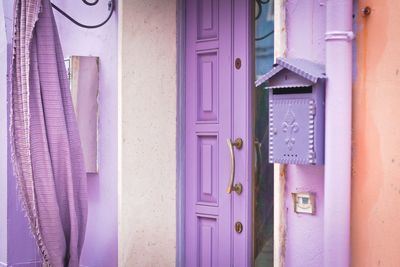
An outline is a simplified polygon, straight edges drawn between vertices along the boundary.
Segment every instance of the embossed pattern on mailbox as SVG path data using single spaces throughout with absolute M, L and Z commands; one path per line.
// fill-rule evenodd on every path
M 304 59 L 296 59 L 278 58 L 277 62 L 272 70 L 259 78 L 256 82 L 256 87 L 269 89 L 269 163 L 275 163 L 312 165 L 324 163 L 324 137 L 325 97 L 325 81 L 326 79 L 324 66 Z

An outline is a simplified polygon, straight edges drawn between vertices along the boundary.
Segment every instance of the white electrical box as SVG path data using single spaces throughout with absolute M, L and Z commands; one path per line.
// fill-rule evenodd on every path
M 314 215 L 316 212 L 315 198 L 315 194 L 310 192 L 299 192 L 297 193 L 292 193 L 293 202 L 294 206 L 294 212 L 299 213 L 306 214 L 310 214 Z

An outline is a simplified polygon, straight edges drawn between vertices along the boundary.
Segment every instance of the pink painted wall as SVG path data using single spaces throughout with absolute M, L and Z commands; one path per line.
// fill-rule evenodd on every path
M 358 0 L 358 10 L 366 6 L 371 6 L 372 12 L 370 16 L 364 17 L 357 11 L 356 52 L 356 64 L 357 68 L 356 79 L 353 86 L 353 155 L 351 237 L 352 266 L 356 267 L 373 266 L 400 266 L 400 232 L 399 228 L 400 214 L 400 126 L 398 122 L 400 114 L 400 94 L 399 90 L 400 74 L 400 15 L 400 2 L 396 0 Z
M 323 227 L 324 205 L 324 166 L 301 166 L 289 165 L 287 169 L 286 192 L 286 221 L 287 225 L 286 236 L 285 266 L 308 267 L 318 267 L 323 266 Z M 325 42 L 324 38 L 325 30 L 325 0 L 292 0 L 286 2 L 287 57 L 301 57 L 321 63 L 325 62 Z M 291 192 L 309 191 L 316 193 L 316 215 L 302 215 L 294 213 Z
M 104 26 L 95 30 L 85 30 L 76 26 L 55 12 L 60 36 L 65 56 L 74 55 L 91 55 L 100 57 L 99 119 L 99 142 L 98 146 L 99 162 L 99 174 L 88 174 L 89 204 L 89 214 L 85 245 L 83 251 L 81 265 L 90 267 L 117 266 L 118 249 L 117 192 L 117 95 L 117 13 L 115 13 L 109 22 Z M 28 264 L 26 266 L 35 266 L 32 262 L 39 261 L 35 244 L 28 229 L 27 222 L 22 213 L 16 192 L 15 180 L 12 174 L 11 167 L 8 161 L 8 219 L 8 242 L 7 261 L 8 265 L 17 264 Z M 107 1 L 102 1 L 95 7 L 86 7 L 80 2 L 54 0 L 53 2 L 83 23 L 94 24 L 104 19 L 107 15 Z M 12 14 L 13 1 L 3 0 L 8 41 L 11 44 Z M 5 101 L 3 93 L 0 97 L 0 106 L 4 107 Z M 8 139 L 1 130 L 0 137 L 1 142 Z M 0 246 L 0 266 L 3 259 L 2 250 Z M 1 187 L 0 193 L 6 192 Z M 0 84 L 5 82 L 1 79 Z

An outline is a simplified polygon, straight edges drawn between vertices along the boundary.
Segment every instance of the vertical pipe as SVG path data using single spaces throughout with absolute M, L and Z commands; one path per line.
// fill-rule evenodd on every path
M 324 267 L 350 266 L 350 225 L 351 171 L 351 120 L 352 108 L 351 104 L 352 88 L 352 41 L 353 37 L 352 26 L 352 0 L 327 0 L 326 5 L 326 47 L 326 70 L 328 79 L 326 93 L 326 128 L 325 161 L 325 197 L 324 232 Z

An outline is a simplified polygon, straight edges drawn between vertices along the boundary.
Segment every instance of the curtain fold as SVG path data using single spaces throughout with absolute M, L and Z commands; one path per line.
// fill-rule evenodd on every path
M 10 119 L 11 123 L 10 131 L 13 163 L 21 200 L 34 236 L 41 254 L 44 266 L 78 266 L 84 240 L 87 217 L 87 192 L 86 177 L 80 140 L 71 97 L 63 55 L 51 5 L 49 0 L 15 0 L 14 15 L 14 28 Z

